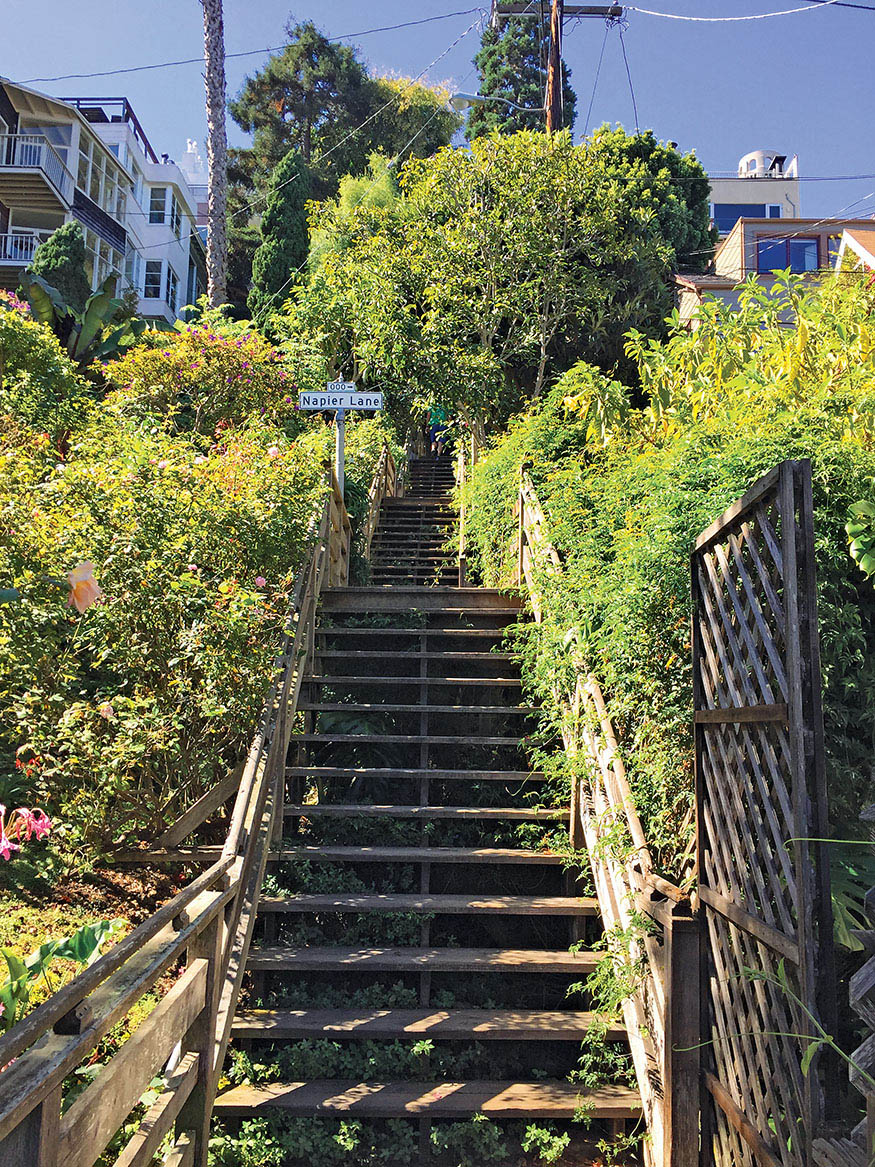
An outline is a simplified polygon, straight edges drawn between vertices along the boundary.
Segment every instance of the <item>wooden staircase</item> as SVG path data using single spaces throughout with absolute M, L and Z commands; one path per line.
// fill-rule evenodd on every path
M 405 499 L 385 499 L 373 548 L 373 587 L 324 590 L 313 671 L 303 682 L 304 732 L 293 739 L 286 779 L 283 838 L 274 842 L 248 966 L 252 991 L 233 1022 L 233 1041 L 263 1062 L 297 1042 L 447 1043 L 477 1069 L 470 1079 L 455 1081 L 420 1073 L 415 1080 L 326 1079 L 234 1085 L 219 1095 L 213 1113 L 228 1122 L 253 1115 L 419 1120 L 422 1162 L 429 1161 L 428 1122 L 483 1114 L 495 1120 L 571 1120 L 584 1109 L 596 1135 L 610 1135 L 641 1114 L 637 1091 L 614 1084 L 586 1090 L 567 1080 L 593 1019 L 580 996 L 569 1006 L 567 985 L 585 980 L 600 956 L 584 945 L 599 929 L 597 901 L 579 894 L 554 835 L 568 829 L 569 808 L 539 802 L 546 775 L 530 769 L 521 739 L 530 730 L 533 710 L 521 703 L 519 670 L 503 640 L 507 626 L 519 618 L 518 601 L 493 590 L 447 586 L 455 567 L 442 547 L 452 528 L 450 462 L 430 459 L 412 463 L 412 489 Z M 611 1025 L 606 1039 L 623 1041 L 623 1028 Z

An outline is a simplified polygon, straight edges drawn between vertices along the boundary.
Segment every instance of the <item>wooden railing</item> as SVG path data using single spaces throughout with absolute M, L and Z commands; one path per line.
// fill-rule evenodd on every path
M 472 430 L 468 442 L 463 438 L 459 443 L 456 457 L 455 468 L 456 486 L 461 488 L 467 481 L 479 455 L 479 448 L 476 437 Z M 460 503 L 460 509 L 458 543 L 458 585 L 465 588 L 467 581 L 467 503 L 462 492 Z
M 381 505 L 384 498 L 397 496 L 398 476 L 396 465 L 388 446 L 384 445 L 369 492 L 369 505 L 365 528 L 363 532 L 365 558 L 370 559 L 372 541 L 378 525 Z
M 578 654 L 579 667 L 573 691 L 555 693 L 563 713 L 563 736 L 566 753 L 584 763 L 573 767 L 571 841 L 574 848 L 587 849 L 608 944 L 623 947 L 622 959 L 638 969 L 637 988 L 623 1003 L 623 1015 L 650 1138 L 644 1143 L 646 1159 L 656 1167 L 696 1167 L 699 1151 L 699 928 L 689 895 L 656 872 L 601 689 L 595 677 L 586 672 Z M 561 558 L 550 542 L 545 514 L 528 474 L 523 470 L 517 502 L 518 535 L 516 582 L 527 592 L 537 623 L 544 617 L 544 577 L 563 571 Z M 618 848 L 615 842 L 619 827 L 627 842 Z
M 263 713 L 245 765 L 206 796 L 163 836 L 163 857 L 185 859 L 186 851 L 170 852 L 238 789 L 226 838 L 218 859 L 194 881 L 92 965 L 12 1028 L 0 1041 L 0 1167 L 92 1167 L 133 1113 L 154 1077 L 163 1071 L 166 1083 L 116 1157 L 119 1167 L 148 1167 L 169 1135 L 173 1146 L 163 1162 L 174 1167 L 206 1164 L 211 1109 L 239 994 L 274 822 L 280 823 L 286 761 L 301 682 L 313 648 L 317 602 L 323 585 L 344 586 L 348 577 L 350 524 L 333 474 L 321 513 L 312 531 L 312 546 L 294 585 L 290 616 Z M 168 972 L 176 976 L 172 986 L 66 1110 L 61 1111 L 66 1078 L 92 1056 L 111 1029 L 154 997 Z M 143 861 L 159 854 L 143 851 Z

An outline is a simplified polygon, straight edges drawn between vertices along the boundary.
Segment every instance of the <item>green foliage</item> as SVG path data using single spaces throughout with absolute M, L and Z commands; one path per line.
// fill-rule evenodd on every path
M 24 960 L 8 949 L 0 949 L 8 970 L 8 979 L 0 985 L 0 1032 L 6 1033 L 27 1011 L 35 983 L 42 981 L 50 993 L 60 987 L 60 982 L 50 976 L 50 967 L 57 962 L 67 962 L 68 979 L 95 961 L 100 955 L 103 947 L 114 942 L 124 922 L 119 920 L 103 920 L 96 923 L 84 925 L 66 939 L 46 941 Z
M 91 293 L 85 270 L 86 256 L 84 233 L 79 221 L 71 220 L 55 230 L 50 237 L 38 246 L 28 269 L 29 274 L 41 277 L 45 282 L 57 289 L 62 298 L 75 312 L 82 312 Z
M 0 454 L 6 467 L 0 490 L 0 584 L 19 598 L 3 605 L 0 637 L 0 783 L 9 784 L 27 767 L 31 804 L 44 807 L 58 823 L 66 863 L 90 863 L 117 841 L 160 830 L 244 757 L 258 714 L 310 521 L 323 496 L 323 465 L 332 445 L 331 428 L 319 417 L 306 419 L 294 409 L 293 387 L 278 354 L 250 329 L 224 332 L 216 318 L 163 336 L 161 348 L 142 346 L 105 370 L 118 387 L 96 402 L 46 327 L 13 311 L 0 311 L 4 378 L 0 407 Z M 386 430 L 384 422 L 366 420 L 350 425 L 350 480 L 369 485 Z M 90 563 L 100 595 L 81 613 L 70 607 L 70 571 Z
M 479 93 L 485 96 L 502 98 L 533 112 L 525 113 L 498 102 L 476 107 L 470 112 L 465 130 L 468 141 L 496 130 L 506 133 L 543 129 L 548 54 L 550 41 L 549 16 L 543 20 L 534 14 L 526 17 L 512 17 L 503 21 L 498 30 L 489 23 L 484 30 L 480 48 L 474 59 L 480 79 Z M 562 127 L 571 129 L 575 119 L 576 96 L 570 84 L 570 70 L 563 63 L 562 78 Z
M 526 398 L 539 396 L 550 382 L 584 356 L 607 370 L 631 365 L 624 352 L 624 335 L 633 325 L 648 336 L 661 335 L 671 305 L 670 274 L 676 251 L 707 232 L 707 207 L 697 196 L 684 212 L 687 185 L 669 182 L 671 169 L 704 175 L 694 158 L 683 159 L 645 134 L 642 141 L 606 129 L 576 148 L 568 134 L 519 133 L 475 138 L 469 151 L 446 149 L 432 158 L 408 162 L 400 178 L 402 197 L 372 206 L 363 201 L 343 216 L 341 244 L 322 251 L 307 288 L 286 306 L 285 342 L 317 347 L 327 371 L 384 387 L 399 426 L 433 400 L 453 408 L 477 427 L 501 424 Z M 313 215 L 313 239 L 332 235 L 338 212 L 333 209 Z
M 372 78 L 353 48 L 330 41 L 309 21 L 294 24 L 290 21 L 285 28 L 289 42 L 281 52 L 271 56 L 264 67 L 246 80 L 238 97 L 228 104 L 233 118 L 243 130 L 254 133 L 252 151 L 237 151 L 234 163 L 241 176 L 260 189 L 265 189 L 273 169 L 291 149 L 298 149 L 312 173 L 314 195 L 319 198 L 335 194 L 340 177 L 365 171 L 368 157 L 376 150 L 394 156 L 406 148 L 409 153 L 426 155 L 449 143 L 460 120 L 446 109 L 446 93 L 403 78 Z
M 513 563 L 513 503 L 520 465 L 527 464 L 550 518 L 550 536 L 564 561 L 564 571 L 542 579 L 546 620 L 524 645 L 525 671 L 535 692 L 551 707 L 555 686 L 571 687 L 577 667 L 596 672 L 607 695 L 649 841 L 664 870 L 671 871 L 691 831 L 690 648 L 689 549 L 697 534 L 760 475 L 784 458 L 811 458 L 813 466 L 817 557 L 830 811 L 837 833 L 853 833 L 861 806 L 872 801 L 871 760 L 875 731 L 875 595 L 849 555 L 845 526 L 852 506 L 873 501 L 875 353 L 872 290 L 828 283 L 817 290 L 787 278 L 768 291 L 752 283 L 743 290 L 738 312 L 715 303 L 703 310 L 698 328 L 690 333 L 676 324 L 666 343 L 632 335 L 628 344 L 649 402 L 642 408 L 630 408 L 623 389 L 591 371 L 576 369 L 535 408 L 518 418 L 478 464 L 468 496 L 469 550 L 489 583 L 507 579 Z M 572 661 L 569 648 L 577 640 L 583 660 Z
M 261 243 L 253 258 L 252 283 L 248 303 L 253 316 L 260 316 L 273 307 L 280 307 L 281 295 L 296 278 L 296 273 L 305 266 L 308 254 L 307 203 L 310 191 L 309 173 L 299 151 L 291 150 L 278 164 L 272 176 L 261 226 Z

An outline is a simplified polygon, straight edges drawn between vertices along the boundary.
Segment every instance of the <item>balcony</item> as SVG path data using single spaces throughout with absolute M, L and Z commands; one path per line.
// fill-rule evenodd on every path
M 74 189 L 73 177 L 61 156 L 44 135 L 36 134 L 1 134 L 0 139 L 0 200 L 8 207 L 26 207 L 33 210 L 67 211 L 70 206 Z

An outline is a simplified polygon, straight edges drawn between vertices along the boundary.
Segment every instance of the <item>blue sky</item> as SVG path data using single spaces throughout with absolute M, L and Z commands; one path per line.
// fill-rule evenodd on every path
M 875 90 L 872 47 L 875 42 L 875 12 L 833 6 L 819 11 L 736 24 L 690 24 L 630 12 L 625 39 L 641 126 L 696 152 L 713 173 L 733 171 L 740 155 L 758 146 L 798 155 L 803 176 L 875 174 Z M 0 73 L 19 80 L 134 66 L 195 56 L 202 50 L 201 10 L 197 0 L 75 0 L 5 0 L 5 28 L 20 30 L 0 51 Z M 178 158 L 188 137 L 204 138 L 202 69 L 196 64 L 110 77 L 32 82 L 34 87 L 59 96 L 128 96 L 156 149 Z M 366 5 L 357 0 L 292 0 L 296 19 L 312 19 L 332 37 L 471 7 L 477 0 L 378 0 Z M 476 17 L 474 13 L 411 28 L 352 39 L 374 72 L 416 75 L 448 47 Z M 225 0 L 226 50 L 231 53 L 280 44 L 290 5 L 280 0 Z M 600 20 L 568 21 L 564 54 L 578 95 L 578 135 L 582 130 L 604 34 Z M 619 122 L 633 129 L 632 106 L 617 31 L 609 32 L 590 123 Z M 803 186 L 802 213 L 817 216 L 835 214 L 858 199 L 850 214 L 875 214 L 875 178 L 848 181 L 809 181 Z M 749 14 L 796 6 L 804 0 L 640 0 L 641 7 L 704 16 Z M 428 78 L 465 91 L 477 88 L 470 60 L 479 42 L 476 28 L 434 66 Z M 266 58 L 254 56 L 228 62 L 229 95 Z M 232 125 L 231 142 L 245 144 L 245 137 Z

